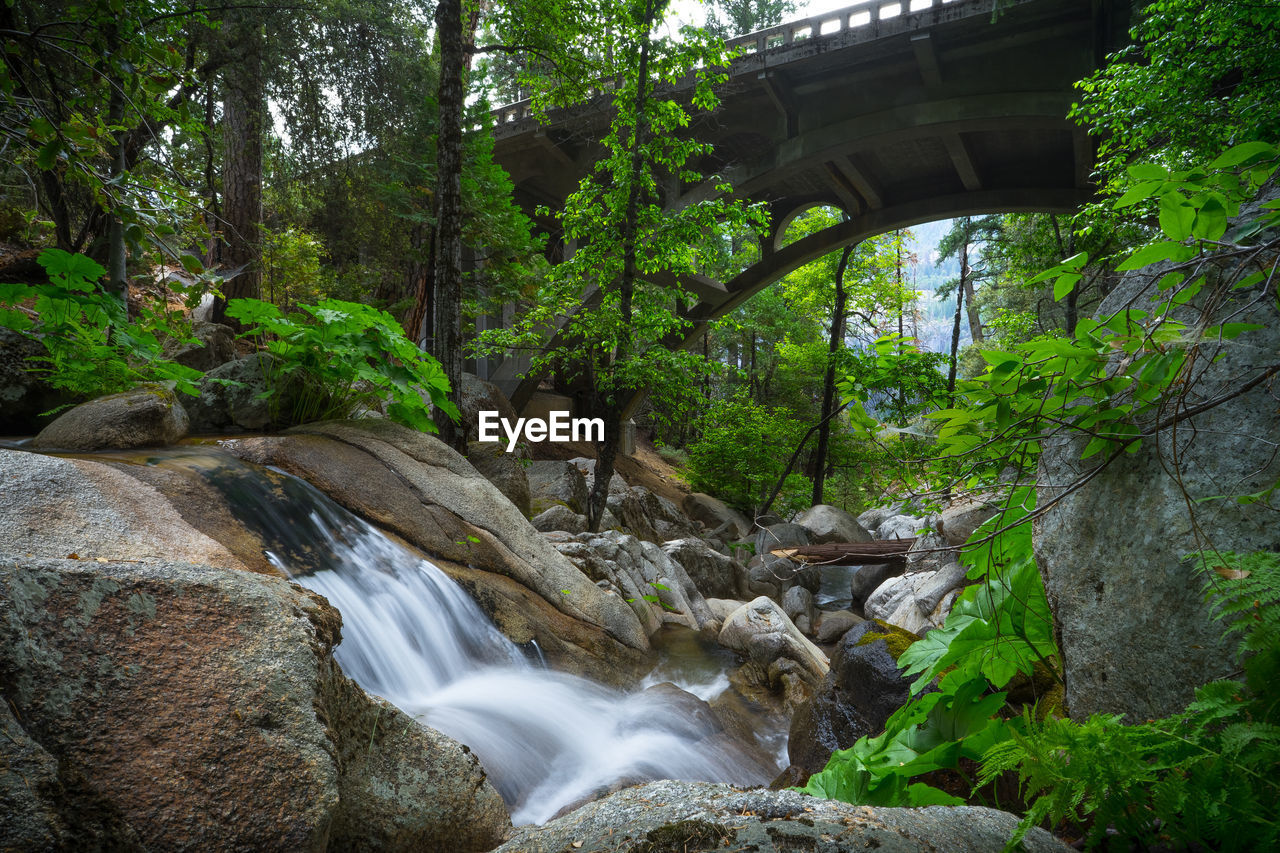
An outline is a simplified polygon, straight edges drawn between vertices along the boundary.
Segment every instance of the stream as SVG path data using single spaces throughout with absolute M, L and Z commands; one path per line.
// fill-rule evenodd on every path
M 274 546 L 267 558 L 297 582 L 323 595 L 343 614 L 342 640 L 334 654 L 345 672 L 367 691 L 383 697 L 417 719 L 469 746 L 510 808 L 514 824 L 545 822 L 564 810 L 622 786 L 657 779 L 716 781 L 745 785 L 767 784 L 779 769 L 774 761 L 785 752 L 786 729 L 757 720 L 748 723 L 758 744 L 744 744 L 722 729 L 715 719 L 660 683 L 672 682 L 705 700 L 715 700 L 729 689 L 727 670 L 738 664 L 732 652 L 668 631 L 656 639 L 661 663 L 634 691 L 620 691 L 544 667 L 537 646 L 519 647 L 502 635 L 476 603 L 443 571 L 297 478 L 260 469 L 210 447 L 153 454 L 144 463 L 184 468 L 199 474 L 225 495 L 235 516 Z

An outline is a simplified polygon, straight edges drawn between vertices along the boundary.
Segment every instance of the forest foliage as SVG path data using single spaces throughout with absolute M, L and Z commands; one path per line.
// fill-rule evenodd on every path
M 696 273 L 725 282 L 760 258 L 765 216 L 720 179 L 707 200 L 670 212 L 663 187 L 701 182 L 707 146 L 683 132 L 696 114 L 715 110 L 728 34 L 770 26 L 794 8 L 783 0 L 715 0 L 706 31 L 668 34 L 661 27 L 667 4 L 658 0 L 528 0 L 467 7 L 443 45 L 432 23 L 442 5 L 412 0 L 321 0 L 266 7 L 173 0 L 10 0 L 0 7 L 6 49 L 0 67 L 0 242 L 0 325 L 40 340 L 46 352 L 33 367 L 77 400 L 156 380 L 196 394 L 201 375 L 170 360 L 175 347 L 194 342 L 191 311 L 210 298 L 240 330 L 243 349 L 266 353 L 274 400 L 300 385 L 285 421 L 346 416 L 368 406 L 419 429 L 433 430 L 432 409 L 456 417 L 456 388 L 437 361 L 455 325 L 477 355 L 525 353 L 608 415 L 615 441 L 628 398 L 649 390 L 637 421 L 682 460 L 689 483 L 749 512 L 790 512 L 824 500 L 854 511 L 899 497 L 924 510 L 958 491 L 997 494 L 1005 510 L 977 532 L 962 554 L 971 580 L 944 624 L 900 655 L 915 694 L 880 733 L 839 752 L 805 787 L 812 794 L 883 806 L 984 801 L 1012 779 L 1029 825 L 1068 821 L 1095 846 L 1136 843 L 1259 849 L 1277 844 L 1276 793 L 1280 569 L 1274 554 L 1193 553 L 1225 630 L 1238 639 L 1242 679 L 1207 684 L 1184 713 L 1153 721 L 1065 719 L 1051 616 L 1031 547 L 1037 456 L 1049 435 L 1075 433 L 1089 471 L 1135 451 L 1196 407 L 1184 405 L 1208 352 L 1257 328 L 1188 314 L 1226 292 L 1249 290 L 1274 301 L 1279 202 L 1252 205 L 1280 164 L 1280 90 L 1274 68 L 1280 9 L 1276 4 L 1155 0 L 1135 14 L 1132 43 L 1079 85 L 1073 116 L 1099 140 L 1099 201 L 1072 217 L 997 215 L 957 219 L 938 248 L 961 275 L 921 288 L 909 231 L 890 231 L 804 266 L 705 329 L 687 351 L 669 343 L 689 331 L 683 277 Z M 491 101 L 529 97 L 537 114 L 587 104 L 609 78 L 601 160 L 560 210 L 519 208 L 510 178 L 493 160 Z M 1159 281 L 1152 303 L 1104 317 L 1096 310 L 1124 273 L 1155 272 Z M 781 237 L 788 243 L 838 223 L 842 211 L 817 206 L 794 219 Z M 461 246 L 470 260 L 455 302 L 443 297 Z M 670 94 L 689 68 L 700 70 L 686 100 Z M 1237 262 L 1227 281 L 1206 272 L 1213 259 Z M 1276 488 L 1222 499 L 1271 504 Z M 943 315 L 946 353 L 925 349 Z M 1280 372 L 1270 363 L 1247 380 L 1258 385 Z M 461 117 L 441 112 L 448 92 Z

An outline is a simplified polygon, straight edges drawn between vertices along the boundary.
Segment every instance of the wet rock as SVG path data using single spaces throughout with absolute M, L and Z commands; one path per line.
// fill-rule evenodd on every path
M 56 761 L 61 792 L 39 802 L 61 819 L 63 843 L 74 849 L 142 848 L 160 839 L 171 849 L 310 849 L 343 848 L 487 850 L 503 838 L 509 825 L 504 805 L 472 754 L 459 744 L 418 724 L 385 702 L 369 697 L 341 673 L 330 652 L 339 639 L 340 617 L 323 599 L 278 578 L 163 560 L 102 563 L 10 557 L 0 559 L 0 685 L 28 737 Z M 31 765 L 31 748 L 20 744 L 17 758 Z M 0 745 L 7 759 L 11 743 Z
M 162 446 L 174 443 L 187 434 L 189 422 L 187 413 L 172 390 L 160 384 L 143 384 L 132 390 L 99 398 L 77 406 L 64 413 L 42 430 L 31 442 L 31 448 L 71 451 L 84 451 Z
M 229 568 L 245 568 L 245 564 L 225 547 L 188 523 L 157 489 L 99 461 L 61 458 L 26 452 L 0 449 L 0 548 L 9 552 L 61 558 L 73 553 L 86 560 L 125 560 L 167 557 Z
M 865 635 L 883 633 L 884 629 L 871 622 L 862 622 L 845 633 L 832 654 L 830 669 L 811 699 L 800 707 L 793 716 L 788 744 L 790 763 L 809 773 L 816 773 L 825 766 L 833 750 L 851 747 L 862 735 L 873 736 L 881 733 L 889 716 L 907 701 L 911 680 L 903 677 L 884 639 L 862 642 Z
M 710 853 L 725 850 L 754 850 L 763 853 L 797 853 L 820 850 L 830 853 L 851 853 L 874 849 L 884 853 L 990 853 L 1004 848 L 1019 820 L 1009 813 L 978 807 L 876 808 L 818 799 L 794 791 L 740 790 L 718 784 L 662 781 L 622 790 L 541 826 L 522 826 L 496 853 L 604 853 L 608 851 L 647 851 L 651 853 Z M 1026 853 L 1065 853 L 1070 849 L 1038 827 L 1026 835 Z
M 805 528 L 810 535 L 810 539 L 813 544 L 835 543 L 859 543 L 871 541 L 873 536 L 862 527 L 852 515 L 837 507 L 823 504 L 811 507 L 796 518 L 795 523 Z

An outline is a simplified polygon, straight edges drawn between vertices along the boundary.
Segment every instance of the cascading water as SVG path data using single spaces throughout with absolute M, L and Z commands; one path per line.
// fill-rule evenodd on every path
M 548 671 L 500 633 L 474 601 L 441 570 L 345 510 L 303 481 L 277 474 L 268 481 L 259 470 L 218 453 L 215 464 L 185 462 L 229 495 L 234 513 L 281 547 L 268 557 L 301 584 L 324 595 L 343 615 L 343 640 L 334 653 L 346 673 L 364 688 L 473 749 L 509 806 L 515 824 L 544 822 L 566 807 L 622 784 L 665 778 L 762 784 L 777 770 L 750 756 L 706 719 L 673 703 L 660 691 L 621 693 L 570 675 Z

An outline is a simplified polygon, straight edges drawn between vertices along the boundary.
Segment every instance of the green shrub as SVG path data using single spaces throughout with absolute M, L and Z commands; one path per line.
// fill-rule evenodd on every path
M 163 303 L 142 305 L 137 318 L 128 318 L 125 304 L 117 297 L 99 291 L 97 285 L 106 270 L 87 256 L 50 248 L 41 253 L 38 260 L 48 273 L 49 283 L 40 285 L 0 284 L 0 324 L 40 341 L 47 353 L 30 368 L 44 375 L 51 386 L 88 398 L 125 390 L 140 382 L 164 382 L 183 393 L 194 395 L 202 372 L 170 361 L 164 355 L 165 342 L 193 340 L 186 318 Z M 37 315 L 34 321 L 20 306 L 29 305 Z
M 227 315 L 245 324 L 247 331 L 271 355 L 267 395 L 274 400 L 282 400 L 281 388 L 300 387 L 291 411 L 278 413 L 279 420 L 294 423 L 349 417 L 362 409 L 373 409 L 388 401 L 387 414 L 394 421 L 427 432 L 437 432 L 429 410 L 434 405 L 456 420 L 460 414 L 448 398 L 449 384 L 438 362 L 407 339 L 398 323 L 387 313 L 364 304 L 325 299 L 314 305 L 301 305 L 298 312 L 286 315 L 269 302 L 253 299 L 235 299 L 228 304 Z
M 751 514 L 762 502 L 777 481 L 805 428 L 785 410 L 767 408 L 746 398 L 714 401 L 698 419 L 699 438 L 687 447 L 689 484 L 696 490 L 716 495 L 735 507 Z M 782 513 L 797 511 L 807 507 L 812 485 L 808 478 L 794 473 L 787 477 L 783 491 L 773 505 Z

